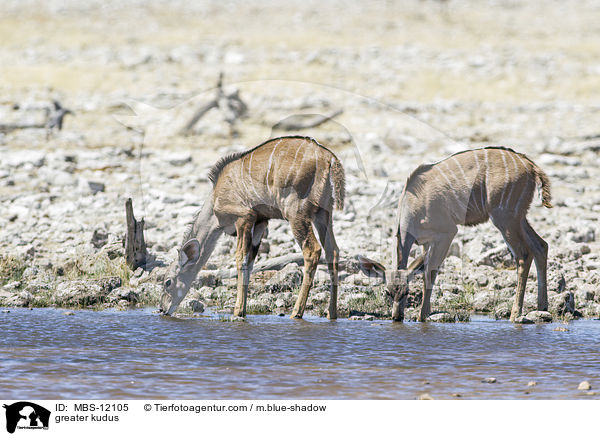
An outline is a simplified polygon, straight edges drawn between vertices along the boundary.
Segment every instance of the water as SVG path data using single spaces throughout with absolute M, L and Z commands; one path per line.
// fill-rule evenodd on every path
M 64 309 L 11 309 L 9 313 L 0 313 L 0 393 L 3 398 L 54 399 L 134 399 L 138 398 L 217 399 L 275 399 L 412 399 L 426 392 L 437 399 L 452 398 L 455 393 L 466 399 L 516 399 L 523 398 L 556 399 L 594 398 L 576 389 L 580 381 L 589 380 L 593 387 L 600 389 L 600 321 L 576 321 L 569 324 L 519 325 L 479 317 L 468 323 L 455 324 L 371 322 L 310 318 L 300 321 L 274 316 L 249 316 L 246 322 L 224 322 L 216 315 L 182 320 L 158 316 L 148 309 L 128 311 L 76 311 L 74 316 L 63 316 Z M 481 383 L 487 377 L 497 378 L 496 384 Z M 527 387 L 528 381 L 537 381 L 537 386 Z M 569 331 L 555 331 L 559 327 L 567 327 Z

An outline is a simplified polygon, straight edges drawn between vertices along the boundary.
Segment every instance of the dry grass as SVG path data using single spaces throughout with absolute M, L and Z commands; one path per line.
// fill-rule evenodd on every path
M 23 273 L 26 268 L 26 264 L 24 259 L 13 256 L 8 255 L 6 256 L 0 255 L 0 286 L 10 282 L 17 281 L 21 280 Z

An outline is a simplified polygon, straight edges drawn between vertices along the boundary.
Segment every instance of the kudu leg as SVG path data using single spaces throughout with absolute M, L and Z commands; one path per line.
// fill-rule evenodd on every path
M 252 230 L 252 237 L 250 249 L 249 254 L 249 274 L 251 274 L 254 264 L 256 258 L 260 247 L 261 242 L 266 231 L 268 222 L 266 221 L 262 221 L 255 224 Z
M 494 224 L 498 227 L 515 258 L 517 263 L 517 273 L 518 277 L 516 293 L 510 317 L 510 321 L 514 322 L 522 313 L 524 297 L 527 279 L 533 258 L 531 253 L 525 236 L 522 230 L 520 223 L 511 223 L 508 225 L 497 225 L 502 220 L 495 220 Z
M 337 319 L 337 304 L 338 282 L 339 260 L 339 250 L 334 237 L 333 228 L 332 213 L 322 209 L 317 214 L 314 223 L 318 233 L 321 244 L 324 249 L 329 272 L 330 276 L 331 284 L 329 306 L 327 315 L 329 319 Z
M 430 301 L 432 291 L 437 275 L 439 268 L 446 256 L 450 247 L 452 241 L 456 233 L 456 229 L 452 232 L 439 234 L 435 241 L 432 242 L 425 256 L 424 280 L 424 284 L 422 300 L 418 321 L 425 322 L 431 311 Z
M 539 310 L 548 311 L 547 280 L 547 262 L 548 244 L 535 232 L 525 218 L 522 223 L 522 228 L 525 234 L 527 243 L 531 253 L 533 254 L 537 272 L 538 290 L 537 309 Z
M 291 316 L 293 318 L 302 318 L 314 276 L 319 260 L 321 253 L 321 248 L 314 234 L 310 221 L 300 220 L 302 221 L 295 221 L 291 223 L 293 234 L 301 247 L 304 259 L 304 269 L 303 278 L 299 294 Z
M 240 317 L 246 317 L 246 308 L 247 294 L 251 269 L 250 254 L 252 242 L 252 228 L 254 224 L 252 221 L 240 218 L 236 223 L 237 239 L 236 258 L 236 262 L 238 274 L 237 281 L 237 295 L 233 315 Z

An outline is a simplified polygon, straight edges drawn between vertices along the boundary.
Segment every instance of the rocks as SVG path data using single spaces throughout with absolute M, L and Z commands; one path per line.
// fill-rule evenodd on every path
M 205 308 L 205 306 L 203 302 L 196 299 L 190 299 L 188 300 L 184 300 L 180 306 L 181 309 L 185 311 L 190 311 L 194 313 L 200 313 L 204 312 Z
M 535 321 L 523 315 L 522 315 L 518 317 L 513 321 L 517 324 L 534 324 L 535 322 Z
M 558 315 L 563 315 L 567 313 L 571 313 L 571 314 L 575 312 L 575 300 L 574 296 L 572 292 L 567 291 L 559 294 L 554 293 L 552 296 L 549 291 L 549 308 L 552 313 L 556 313 Z
M 572 234 L 571 239 L 572 241 L 580 243 L 587 243 L 595 241 L 596 237 L 595 236 L 595 229 L 592 227 L 585 227 L 581 229 L 578 229 Z
M 358 320 L 369 321 L 373 321 L 376 319 L 374 315 L 368 314 L 364 314 L 366 315 L 352 315 L 347 318 L 350 320 Z
M 427 321 L 431 322 L 450 323 L 454 323 L 456 320 L 456 316 L 447 312 L 439 312 L 430 315 L 427 317 Z
M 121 286 L 121 279 L 117 277 L 111 277 L 109 278 L 94 280 L 79 280 L 64 282 L 58 284 L 54 298 L 54 302 L 59 305 L 66 306 L 88 306 L 103 303 L 108 300 L 108 295 L 115 289 Z
M 594 301 L 597 293 L 600 293 L 600 288 L 597 288 L 597 286 L 584 283 L 576 290 L 574 297 L 575 297 L 575 301 L 581 304 L 586 304 L 586 302 L 590 302 Z
M 493 377 L 489 377 L 482 380 L 482 383 L 492 384 L 497 382 L 497 379 Z
M 135 289 L 126 287 L 121 287 L 123 288 L 118 288 L 111 291 L 109 297 L 114 300 L 122 300 L 126 301 L 130 303 L 136 303 L 141 299 Z
M 485 237 L 479 235 L 467 243 L 463 247 L 463 256 L 465 257 L 475 265 L 481 265 L 496 266 L 499 264 L 509 264 L 512 260 L 510 253 L 506 245 L 502 240 L 492 233 L 491 238 Z M 498 233 L 495 229 L 489 231 L 494 231 Z
M 264 285 L 263 290 L 266 292 L 276 293 L 278 292 L 294 290 L 300 286 L 302 279 L 302 272 L 296 263 L 292 263 L 285 266 L 282 270 L 277 273 Z
M 220 282 L 217 271 L 201 270 L 199 274 L 195 281 L 194 280 L 193 286 L 208 287 L 216 287 Z
M 46 153 L 39 151 L 30 149 L 26 150 L 13 151 L 9 153 L 5 152 L 3 154 L 3 164 L 9 167 L 19 168 L 25 166 L 30 165 L 31 167 L 38 168 L 42 167 L 46 161 Z
M 171 165 L 175 166 L 180 167 L 188 163 L 192 162 L 192 157 L 190 153 L 186 152 L 178 152 L 174 153 L 169 153 L 168 163 Z
M 104 277 L 106 278 L 98 279 L 97 278 L 96 283 L 101 287 L 104 292 L 109 293 L 114 289 L 119 288 L 122 284 L 122 279 L 119 277 Z
M 4 285 L 2 288 L 3 291 L 13 291 L 21 287 L 22 285 L 22 281 L 13 281 Z
M 553 317 L 551 313 L 546 311 L 539 311 L 536 310 L 528 312 L 526 315 L 521 315 L 515 319 L 515 323 L 520 324 L 548 323 L 553 321 Z
M 151 283 L 147 282 L 139 285 L 136 291 L 139 296 L 141 300 L 148 302 L 145 304 L 156 305 L 160 301 L 160 297 L 162 293 L 162 284 Z
M 38 268 L 34 266 L 34 267 L 26 267 L 22 274 L 22 279 L 26 281 L 33 280 L 39 274 L 39 270 Z
M 578 386 L 577 390 L 591 390 L 591 384 L 587 381 L 582 381 Z
M 267 314 L 271 312 L 271 305 L 260 301 L 256 299 L 249 299 L 247 302 L 247 314 Z
M 477 274 L 475 277 L 475 279 L 477 283 L 480 287 L 484 287 L 488 285 L 489 283 L 489 277 L 485 274 Z
M 105 190 L 105 184 L 100 182 L 90 181 L 88 181 L 88 186 L 90 190 L 93 194 L 95 194 L 99 192 L 104 192 Z
M 91 241 L 90 241 L 93 246 L 98 249 L 102 248 L 103 246 L 107 244 L 108 240 L 108 233 L 103 229 L 97 228 L 99 229 L 95 229 L 92 235 Z
M 473 296 L 472 305 L 473 309 L 477 312 L 489 312 L 493 310 L 496 302 L 496 298 L 492 291 L 479 291 Z
M 119 258 L 124 258 L 125 254 L 124 246 L 122 240 L 111 240 L 109 235 L 108 242 L 102 247 L 101 252 L 106 254 L 109 259 L 113 260 Z
M 525 317 L 525 318 L 535 323 L 543 323 L 552 322 L 552 316 L 550 312 L 544 311 L 530 311 Z
M 280 294 L 279 294 L 275 300 L 275 304 L 274 304 L 276 309 L 284 309 L 293 305 L 294 297 L 291 292 L 284 292 Z M 312 307 L 314 300 L 314 295 L 310 301 L 310 306 Z M 309 304 L 307 302 L 307 308 Z M 309 298 L 311 298 L 310 295 Z
M 85 306 L 103 302 L 108 293 L 104 291 L 101 287 L 94 283 L 90 283 L 82 281 L 74 281 L 72 282 L 64 282 L 58 285 L 55 295 L 55 300 L 60 304 L 72 306 Z
M 349 294 L 345 297 L 345 301 L 347 304 L 351 304 L 357 302 L 363 302 L 368 300 L 369 296 L 364 292 L 356 292 L 358 293 L 353 293 Z M 328 293 L 322 293 L 322 300 L 323 302 L 328 300 Z

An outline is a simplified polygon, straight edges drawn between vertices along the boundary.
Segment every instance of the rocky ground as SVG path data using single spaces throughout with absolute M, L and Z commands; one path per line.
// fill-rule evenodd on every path
M 366 8 L 335 1 L 294 1 L 253 6 L 245 3 L 125 2 L 8 1 L 0 21 L 0 126 L 44 123 L 44 108 L 57 99 L 76 114 L 66 116 L 63 130 L 49 134 L 44 128 L 0 129 L 0 306 L 128 307 L 157 304 L 164 267 L 173 257 L 187 223 L 210 190 L 206 172 L 221 154 L 254 146 L 273 135 L 294 134 L 311 135 L 337 153 L 347 170 L 347 200 L 345 210 L 334 214 L 335 231 L 344 261 L 339 302 L 341 316 L 389 317 L 391 311 L 380 282 L 361 276 L 353 259 L 357 253 L 390 264 L 395 207 L 405 179 L 418 164 L 438 160 L 462 149 L 504 144 L 527 154 L 545 170 L 552 182 L 554 209 L 544 209 L 536 197 L 529 214 L 531 225 L 549 244 L 549 310 L 555 318 L 600 316 L 600 260 L 599 256 L 600 160 L 600 2 L 552 3 L 537 1 L 522 3 L 464 1 L 377 3 Z M 476 311 L 507 319 L 516 285 L 516 267 L 498 231 L 490 224 L 461 229 L 444 264 L 432 298 L 435 320 L 463 320 Z M 183 312 L 201 311 L 206 307 L 230 313 L 234 302 L 234 280 L 219 278 L 217 271 L 234 268 L 234 240 L 224 236 L 182 307 Z M 294 263 L 279 272 L 261 272 L 252 277 L 249 313 L 291 313 L 301 269 Z M 143 269 L 130 271 L 123 258 L 124 201 L 131 196 L 137 218 L 146 218 L 146 239 L 153 260 Z M 230 128 L 229 111 L 212 110 L 185 135 L 180 131 L 197 109 L 214 97 L 218 73 L 224 72 L 226 93 L 238 90 L 249 111 Z M 256 262 L 299 251 L 286 222 L 271 222 L 268 241 Z M 272 127 L 294 114 L 330 114 L 342 108 L 342 114 L 316 128 L 285 131 Z M 328 300 L 326 268 L 320 267 L 307 309 L 322 317 Z M 525 301 L 525 312 L 535 310 L 536 292 L 535 267 L 531 270 Z M 408 318 L 414 317 L 422 283 L 418 278 L 412 285 Z M 546 314 L 532 313 L 529 319 L 542 320 Z

